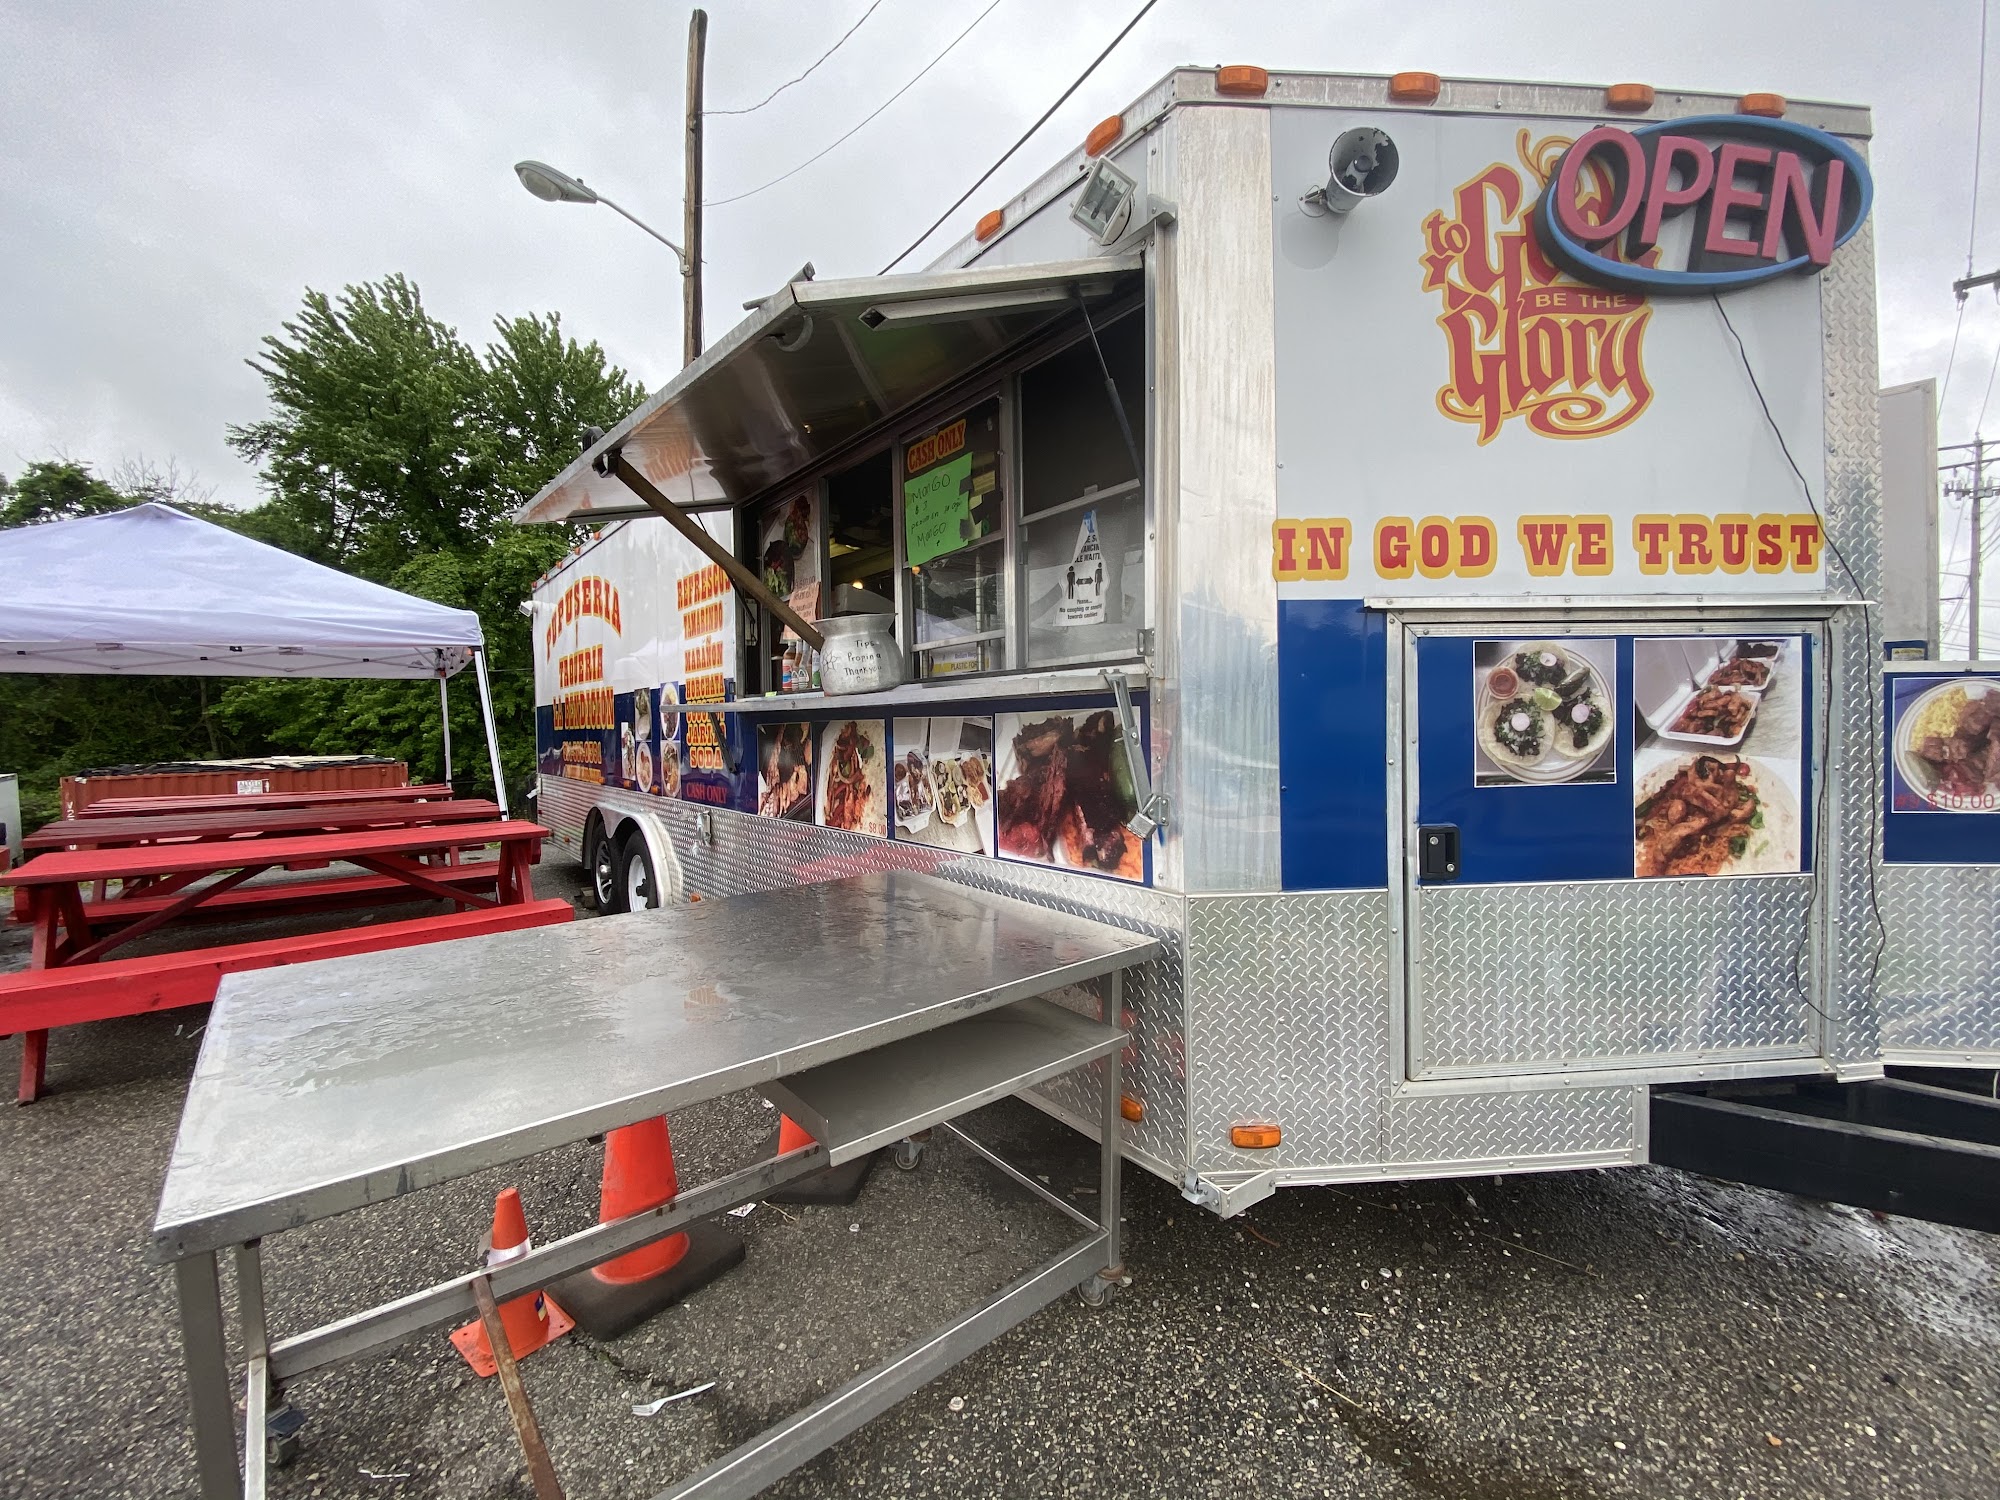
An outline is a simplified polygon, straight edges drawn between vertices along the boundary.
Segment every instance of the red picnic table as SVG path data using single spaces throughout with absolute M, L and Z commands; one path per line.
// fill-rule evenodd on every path
M 79 818 L 114 817 L 251 808 L 282 808 L 336 806 L 346 803 L 431 800 L 450 799 L 453 790 L 446 782 L 388 787 L 285 791 L 250 794 L 200 794 L 180 796 L 118 797 L 99 799 L 78 811 Z
M 488 822 L 501 818 L 500 806 L 487 799 L 447 799 L 430 801 L 377 801 L 297 808 L 237 808 L 168 812 L 144 815 L 66 819 L 48 823 L 22 840 L 24 849 L 31 851 L 71 848 L 105 848 L 164 842 L 267 837 L 291 833 L 332 832 L 441 823 Z
M 43 1086 L 48 1028 L 211 1000 L 224 973 L 569 920 L 568 902 L 533 900 L 530 872 L 548 830 L 532 822 L 488 821 L 70 850 L 39 854 L 0 879 L 15 888 L 34 930 L 30 970 L 0 977 L 0 1035 L 24 1032 L 19 1101 L 32 1102 Z M 460 909 L 439 917 L 135 958 L 111 959 L 111 951 L 166 925 L 226 902 L 229 914 L 254 916 L 355 904 L 361 900 L 444 899 Z M 336 861 L 362 868 L 368 890 L 352 890 L 353 880 L 246 884 L 256 876 L 280 867 L 317 867 Z M 499 858 L 470 864 L 434 865 L 423 861 L 490 844 L 499 844 Z M 143 894 L 85 903 L 83 887 L 114 880 L 129 888 L 144 883 Z

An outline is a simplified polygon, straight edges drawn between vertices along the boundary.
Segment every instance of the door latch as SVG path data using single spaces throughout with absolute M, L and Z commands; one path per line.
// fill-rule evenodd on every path
M 1425 825 L 1418 828 L 1419 846 L 1419 875 L 1422 880 L 1432 882 L 1456 881 L 1460 875 L 1460 829 L 1455 825 Z

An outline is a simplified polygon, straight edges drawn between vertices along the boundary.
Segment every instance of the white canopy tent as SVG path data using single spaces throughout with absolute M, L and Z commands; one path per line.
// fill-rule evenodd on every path
M 449 678 L 470 664 L 475 668 L 497 800 L 507 807 L 478 615 L 427 601 L 328 568 L 206 522 L 166 504 L 146 503 L 121 512 L 0 531 L 0 671 L 73 674 L 406 679 L 436 678 L 446 710 Z M 452 773 L 448 711 L 444 745 L 446 777 Z

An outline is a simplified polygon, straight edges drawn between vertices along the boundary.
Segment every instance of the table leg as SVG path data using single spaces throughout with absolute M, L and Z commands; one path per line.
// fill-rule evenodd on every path
M 30 967 L 35 968 L 49 967 L 59 940 L 58 904 L 51 889 L 40 887 L 28 887 L 22 892 L 29 900 L 28 920 L 32 926 Z
M 1108 1276 L 1123 1274 L 1120 1230 L 1122 1146 L 1122 1050 L 1112 1052 L 1105 1058 L 1102 1077 L 1100 1186 L 1099 1199 L 1100 1221 L 1105 1233 Z M 1123 1015 L 1123 972 L 1114 970 L 1109 977 L 1107 992 L 1107 1014 L 1113 1018 Z
M 185 1361 L 193 1420 L 197 1467 L 203 1500 L 239 1500 L 242 1493 L 237 1453 L 237 1441 L 215 1255 L 204 1251 L 174 1263 Z
M 510 840 L 502 845 L 503 872 L 511 893 L 506 899 L 507 904 L 522 903 L 531 899 L 532 889 L 528 842 L 521 840 Z
M 23 1047 L 17 1101 L 23 1105 L 35 1102 L 44 1087 L 48 1036 L 46 1029 L 22 1033 Z

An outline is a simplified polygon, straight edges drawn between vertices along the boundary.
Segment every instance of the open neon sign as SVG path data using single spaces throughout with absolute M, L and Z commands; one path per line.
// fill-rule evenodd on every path
M 1816 274 L 1865 221 L 1872 201 L 1872 183 L 1865 163 L 1851 146 L 1824 131 L 1779 120 L 1732 116 L 1710 116 L 1663 122 L 1631 131 L 1605 126 L 1587 131 L 1559 157 L 1531 217 L 1538 240 L 1551 258 L 1579 280 L 1645 295 L 1693 294 L 1734 289 L 1789 274 Z M 1693 215 L 1678 267 L 1664 264 L 1675 218 Z M 1609 192 L 1590 192 L 1608 180 Z

